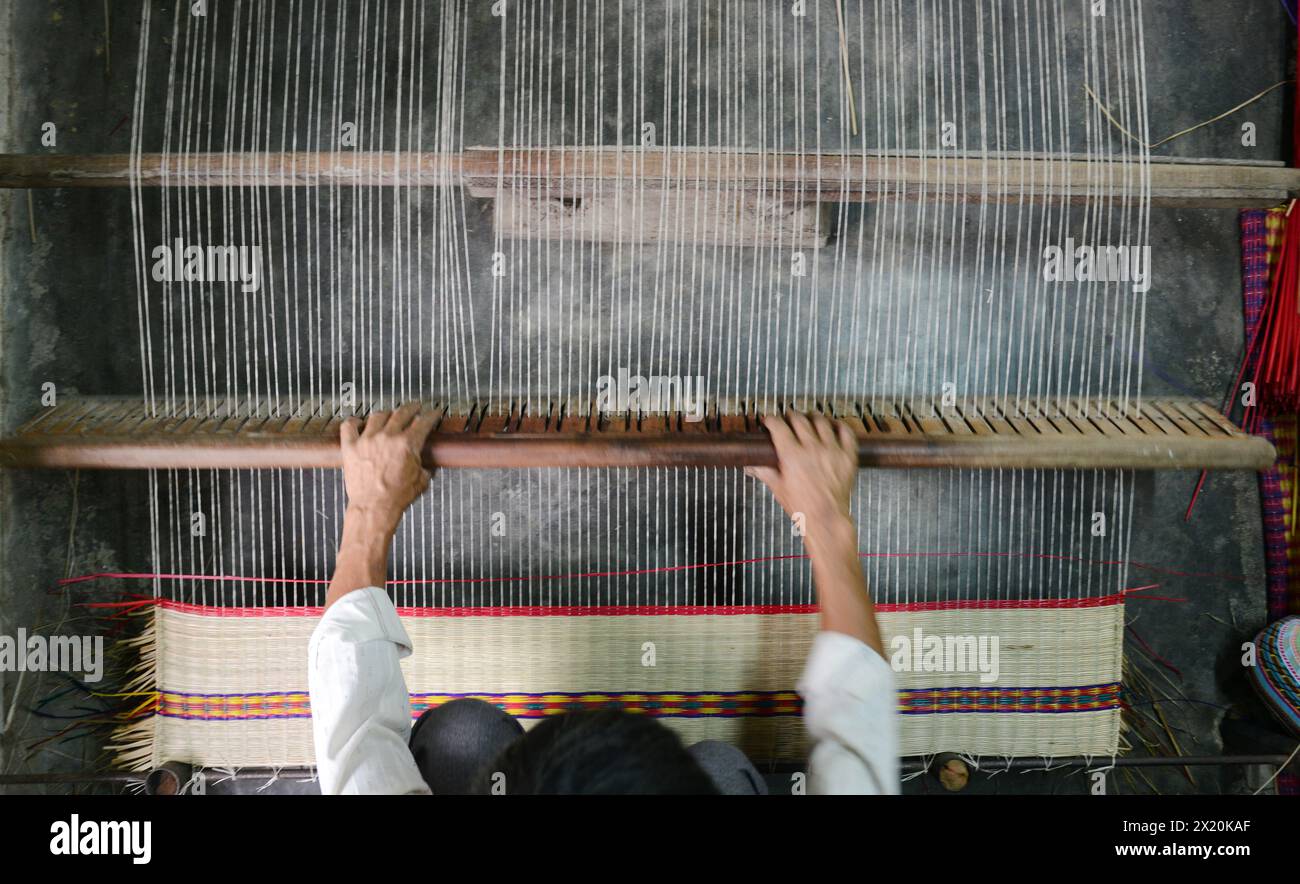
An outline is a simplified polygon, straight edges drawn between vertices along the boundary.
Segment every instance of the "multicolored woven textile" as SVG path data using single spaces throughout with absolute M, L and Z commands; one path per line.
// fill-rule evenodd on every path
M 1300 527 L 1297 523 L 1297 513 L 1300 509 L 1300 471 L 1297 467 L 1297 415 L 1290 415 L 1274 420 L 1274 443 L 1278 451 L 1278 466 L 1281 518 L 1284 529 L 1287 565 L 1287 607 L 1284 613 L 1300 614 Z
M 1297 483 L 1295 472 L 1296 417 L 1292 415 L 1279 418 L 1261 418 L 1257 432 L 1278 448 L 1278 461 L 1273 469 L 1260 473 L 1259 478 L 1264 528 L 1268 582 L 1268 611 L 1270 619 L 1276 619 L 1290 613 L 1300 613 L 1300 598 L 1293 597 L 1292 587 L 1300 591 L 1300 582 L 1291 578 L 1300 564 L 1300 551 L 1293 513 Z M 1269 290 L 1271 265 L 1275 262 L 1285 223 L 1285 212 L 1281 209 L 1248 210 L 1241 213 L 1245 331 L 1247 340 L 1253 338 L 1259 325 Z
M 1257 645 L 1262 658 L 1267 643 L 1276 639 L 1269 631 L 1282 623 L 1279 619 L 1300 612 L 1300 532 L 1296 528 L 1297 494 L 1300 489 L 1296 452 L 1297 419 L 1294 415 L 1261 419 L 1257 432 L 1273 443 L 1279 454 L 1274 469 L 1259 473 L 1259 483 L 1263 520 L 1267 576 L 1267 607 L 1269 620 L 1277 621 L 1260 635 Z M 1277 208 L 1268 210 L 1246 210 L 1241 213 L 1244 306 L 1246 339 L 1251 341 L 1258 327 L 1269 291 L 1272 265 L 1276 262 L 1286 221 L 1285 209 Z M 1283 689 L 1285 668 L 1264 672 L 1262 664 L 1249 670 L 1253 681 L 1265 701 L 1283 721 L 1294 720 L 1296 706 L 1288 704 Z M 1278 779 L 1278 790 L 1285 795 L 1300 792 L 1300 778 L 1283 772 Z M 1271 659 L 1282 660 L 1275 644 Z
M 1300 737 L 1300 616 L 1289 616 L 1269 625 L 1256 638 L 1256 665 L 1247 669 L 1259 695 L 1277 718 L 1294 734 Z

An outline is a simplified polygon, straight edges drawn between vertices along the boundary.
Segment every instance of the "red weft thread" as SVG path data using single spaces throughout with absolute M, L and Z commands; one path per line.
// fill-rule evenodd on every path
M 1248 340 L 1239 371 L 1223 411 L 1225 417 L 1230 416 L 1237 396 L 1243 391 L 1243 382 L 1249 378 L 1254 388 L 1254 404 L 1246 406 L 1240 424 L 1244 431 L 1257 435 L 1264 419 L 1300 410 L 1300 214 L 1293 219 L 1297 201 L 1292 200 L 1283 219 L 1280 245 L 1267 297 L 1262 308 L 1258 324 Z M 1185 512 L 1184 521 L 1189 521 L 1209 473 L 1203 469 Z
M 1286 217 L 1278 263 L 1261 318 L 1253 379 L 1257 396 L 1257 414 L 1261 412 L 1269 416 L 1292 412 L 1300 406 L 1300 375 L 1297 364 L 1300 359 L 1300 282 L 1300 223 L 1293 223 L 1295 204 L 1293 199 Z
M 1152 659 L 1159 664 L 1175 674 L 1181 680 L 1183 676 L 1180 670 L 1171 663 L 1162 657 L 1130 626 L 1126 626 L 1125 629 L 1141 646 Z

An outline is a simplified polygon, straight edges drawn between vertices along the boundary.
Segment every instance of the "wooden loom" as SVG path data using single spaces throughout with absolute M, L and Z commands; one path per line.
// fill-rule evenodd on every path
M 525 255 L 553 240 L 596 243 L 649 249 L 672 241 L 783 254 L 844 248 L 845 206 L 931 205 L 1050 209 L 1083 206 L 1085 219 L 1115 211 L 1138 240 L 1146 208 L 1273 206 L 1300 186 L 1296 171 L 1274 166 L 1158 161 L 1112 133 L 1098 117 L 1084 153 L 1044 153 L 983 142 L 965 153 L 909 144 L 900 133 L 888 149 L 820 149 L 797 149 L 739 147 L 718 129 L 715 147 L 531 146 L 527 132 L 495 147 L 461 147 L 448 124 L 406 149 L 276 150 L 271 139 L 224 153 L 168 137 L 162 152 L 145 152 L 138 127 L 130 155 L 0 157 L 0 187 L 130 188 L 135 198 L 243 200 L 243 195 L 390 191 L 395 197 L 431 188 L 454 204 L 490 200 L 497 239 L 519 239 Z M 751 398 L 720 392 L 699 424 L 675 414 L 604 413 L 568 388 L 519 393 L 517 376 L 477 398 L 421 391 L 441 420 L 425 451 L 429 465 L 466 468 L 549 469 L 567 481 L 571 467 L 636 467 L 665 499 L 701 488 L 674 468 L 772 464 L 773 451 L 756 417 L 791 407 L 835 414 L 854 426 L 862 466 L 929 471 L 954 507 L 971 497 L 972 524 L 1021 506 L 1038 529 L 1109 499 L 1119 508 L 1119 536 L 1131 529 L 1131 484 L 1119 470 L 1263 469 L 1275 458 L 1268 442 L 1245 435 L 1203 402 L 1140 398 L 1128 374 L 1089 387 L 1063 372 L 1063 388 L 1025 393 L 993 381 L 947 399 L 851 385 L 853 395 L 813 395 L 774 383 Z M 410 567 L 394 580 L 400 610 L 418 644 L 451 651 L 410 661 L 407 680 L 422 703 L 480 694 L 533 721 L 532 707 L 563 708 L 566 696 L 669 698 L 667 718 L 687 737 L 736 739 L 756 758 L 799 758 L 803 749 L 792 687 L 816 624 L 805 576 L 782 570 L 733 592 L 723 579 L 679 586 L 635 561 L 607 590 L 588 592 L 579 585 L 592 574 L 515 575 L 506 562 L 445 545 L 429 554 L 413 530 L 406 555 L 437 564 L 432 574 Z M 1018 528 L 992 538 L 977 526 L 969 531 L 976 576 L 922 566 L 874 580 L 887 639 L 910 631 L 1002 633 L 1010 650 L 1002 682 L 984 689 L 944 675 L 911 673 L 902 678 L 903 751 L 1016 755 L 1115 754 L 1125 581 L 1122 544 L 1095 548 L 1101 575 L 1065 563 L 1086 561 L 1072 544 L 1026 555 L 1019 569 L 984 564 L 1017 560 Z M 155 526 L 154 612 L 145 646 L 140 685 L 159 694 L 155 717 L 131 723 L 117 742 L 121 764 L 144 768 L 175 757 L 210 765 L 311 764 L 300 659 L 316 610 L 310 593 L 276 587 L 320 582 L 329 557 L 307 564 L 230 559 L 220 579 L 274 578 L 252 603 L 187 564 L 185 545 Z M 149 469 L 152 512 L 165 516 L 218 489 L 210 469 L 257 470 L 229 475 L 231 537 L 242 540 L 244 510 L 257 512 L 255 534 L 287 499 L 261 495 L 264 470 L 337 468 L 337 422 L 397 398 L 391 380 L 354 407 L 330 395 L 253 395 L 254 388 L 156 392 L 148 364 L 145 397 L 63 401 L 0 442 L 0 465 L 15 468 Z M 911 510 L 907 472 L 879 480 L 890 493 L 857 492 L 869 555 L 907 556 L 907 534 L 942 530 Z M 783 524 L 778 530 L 755 529 L 719 567 L 799 555 Z M 447 2 L 438 55 L 453 68 L 465 64 L 466 5 Z M 648 635 L 677 651 L 677 662 L 654 670 L 615 661 L 619 649 Z M 683 696 L 707 705 L 730 691 L 745 697 L 739 718 L 684 712 Z M 312 506 L 324 520 L 340 495 L 295 474 L 295 493 L 313 490 Z M 625 515 L 633 536 L 667 534 L 670 522 Z M 473 480 L 457 476 L 439 504 L 449 512 Z M 1120 39 L 1120 65 L 1139 57 L 1137 30 Z M 324 531 L 305 505 L 291 536 Z M 1136 119 L 1144 120 L 1145 86 L 1126 93 Z M 741 508 L 742 496 L 722 480 L 720 505 Z M 175 42 L 167 82 L 186 73 Z M 137 247 L 147 241 L 140 208 L 133 203 Z M 145 94 L 146 13 L 137 101 Z M 495 580 L 523 580 L 528 593 L 498 589 Z M 255 662 L 232 684 L 229 660 Z M 432 505 L 406 521 L 433 525 Z M 865 22 L 873 11 L 862 3 L 849 19 Z M 625 492 L 612 478 L 595 496 Z M 668 558 L 664 573 L 697 567 Z M 176 18 L 179 34 L 205 26 Z M 995 214 L 989 228 L 1010 227 L 1009 216 Z M 503 133 L 509 92 L 501 75 Z M 831 206 L 839 206 L 839 230 L 828 223 Z
M 711 186 L 742 194 L 778 189 L 799 204 L 905 199 L 1012 200 L 1029 190 L 1046 202 L 1087 200 L 1103 191 L 1119 202 L 1138 198 L 1138 191 L 1116 187 L 1141 182 L 1143 198 L 1160 207 L 1273 206 L 1300 189 L 1300 169 L 1239 163 L 1158 162 L 1119 168 L 1082 159 L 1012 156 L 983 160 L 938 157 L 822 155 L 734 155 L 700 150 L 534 149 L 473 148 L 459 154 L 333 153 L 58 156 L 0 155 L 0 187 L 315 187 L 319 186 L 464 187 L 473 196 L 495 200 L 521 196 L 525 206 L 549 206 L 566 199 L 569 215 L 581 214 L 581 200 L 611 189 L 658 188 L 685 195 L 688 205 L 706 200 Z M 863 467 L 1213 469 L 1266 469 L 1276 457 L 1265 440 L 1243 434 L 1205 403 L 1175 400 L 1140 405 L 1102 400 L 1013 401 L 1005 398 L 945 406 L 937 401 L 866 403 L 805 400 L 799 406 L 849 419 L 861 438 L 860 460 Z M 84 401 L 39 415 L 0 445 L 0 465 L 25 468 L 337 468 L 336 424 L 354 409 L 329 408 L 320 397 L 310 406 L 254 400 L 214 408 L 195 403 L 172 403 L 159 418 L 135 401 Z M 563 402 L 529 415 L 516 406 L 435 405 L 444 417 L 426 452 L 429 465 L 484 468 L 771 465 L 775 455 L 755 419 L 759 411 L 742 403 L 715 404 L 713 419 L 695 428 L 672 416 L 598 414 L 589 403 Z M 791 246 L 783 231 L 769 228 L 753 234 L 761 241 Z M 618 240 L 618 234 L 593 223 L 589 239 Z
M 803 205 L 894 199 L 1013 200 L 1029 192 L 1044 202 L 1083 201 L 1104 193 L 1118 203 L 1141 198 L 1154 206 L 1203 208 L 1273 206 L 1300 190 L 1300 169 L 1243 163 L 1147 162 L 1125 166 L 1073 158 L 1002 156 L 989 159 L 835 154 L 751 155 L 699 150 L 472 148 L 460 153 L 298 153 L 66 156 L 0 155 L 0 187 L 463 187 L 474 196 L 533 208 L 564 204 L 575 225 L 564 237 L 583 237 L 582 198 L 609 198 L 610 190 L 660 189 L 685 196 L 687 206 L 708 201 L 711 186 L 739 194 L 779 191 L 785 201 Z M 1243 434 L 1203 402 L 1173 400 L 1145 405 L 1110 400 L 1014 400 L 1004 397 L 945 406 L 939 401 L 799 403 L 854 422 L 863 467 L 1214 469 L 1265 469 L 1276 459 L 1267 441 Z M 130 401 L 79 402 L 38 416 L 0 445 L 0 464 L 11 467 L 172 468 L 337 467 L 336 424 L 345 412 L 319 398 L 311 405 L 252 400 L 229 404 L 171 403 L 152 421 L 143 405 Z M 774 454 L 754 420 L 759 409 L 744 403 L 715 403 L 713 420 L 694 428 L 671 416 L 598 414 L 590 404 L 565 401 L 527 415 L 516 405 L 435 405 L 446 416 L 428 447 L 427 461 L 448 467 L 514 468 L 556 466 L 735 466 L 772 464 Z M 785 230 L 748 225 L 755 242 L 792 246 Z M 593 218 L 585 238 L 616 241 L 622 237 Z

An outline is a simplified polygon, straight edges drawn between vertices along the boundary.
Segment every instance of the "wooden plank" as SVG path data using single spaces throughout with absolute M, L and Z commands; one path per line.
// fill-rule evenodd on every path
M 1096 411 L 1086 421 L 1089 426 L 1093 427 L 1095 432 L 1108 436 L 1140 435 L 1141 431 L 1134 424 L 1121 421 L 1118 417 L 1110 415 L 1107 411 Z
M 118 402 L 111 413 L 105 414 L 94 426 L 87 429 L 87 434 L 98 435 L 120 433 L 125 431 L 129 432 L 130 428 L 138 424 L 145 419 L 146 413 L 139 401 L 127 400 Z
M 872 417 L 869 410 L 869 403 L 863 402 L 853 402 L 853 411 L 856 422 L 854 426 L 855 433 L 866 435 L 882 432 Z
M 1222 441 L 1190 436 L 1116 438 L 1102 444 L 1094 437 L 1057 435 L 1049 445 L 1025 436 L 917 435 L 872 434 L 859 439 L 859 463 L 864 467 L 890 468 L 1149 469 L 1263 469 L 1276 459 L 1272 448 L 1264 439 L 1246 438 Z M 437 432 L 426 443 L 424 454 L 426 465 L 448 468 L 623 467 L 703 467 L 776 465 L 775 453 L 766 434 L 746 433 L 521 433 L 484 435 L 475 433 Z M 338 468 L 340 461 L 338 438 L 331 436 L 242 435 L 181 437 L 158 432 L 144 437 L 99 437 L 69 436 L 42 441 L 22 436 L 0 442 L 0 463 L 7 467 L 114 469 L 179 468 Z
M 1004 414 L 998 402 L 990 398 L 983 398 L 974 400 L 985 423 L 997 434 L 1016 435 L 1021 431 L 1009 421 Z
M 1209 432 L 1198 423 L 1188 418 L 1175 406 L 1165 400 L 1154 400 L 1149 402 L 1147 407 L 1158 411 L 1162 414 L 1183 432 L 1192 436 L 1210 436 Z
M 346 419 L 348 415 L 341 414 L 341 407 L 331 400 L 325 400 L 317 412 L 307 422 L 304 427 L 303 432 L 307 434 L 324 432 L 328 426 L 340 424 Z
M 1165 403 L 1166 408 L 1175 410 L 1197 426 L 1209 436 L 1234 435 L 1238 432 L 1235 428 L 1225 427 L 1222 421 L 1210 419 L 1190 402 L 1178 400 L 1173 400 Z
M 1141 408 L 1141 417 L 1155 425 L 1163 433 L 1174 436 L 1181 436 L 1186 435 L 1180 427 L 1170 420 L 1158 409 L 1151 407 L 1151 402 L 1143 402 Z
M 269 434 L 278 433 L 292 418 L 296 411 L 287 403 L 282 403 L 275 399 L 258 397 L 249 403 L 248 411 L 249 417 L 239 431 L 247 433 Z
M 166 422 L 165 418 L 153 417 L 148 417 L 143 421 L 132 427 L 129 434 L 108 436 L 102 437 L 109 443 L 124 439 L 133 441 L 161 436 L 176 435 L 168 433 L 163 429 Z
M 38 432 L 42 434 L 59 434 L 65 432 L 96 405 L 96 400 L 75 400 L 67 404 L 50 407 L 27 425 L 19 430 L 20 434 Z M 39 430 L 33 429 L 39 426 Z
M 46 427 L 59 420 L 59 411 L 57 407 L 43 407 L 31 418 L 22 424 L 15 432 L 19 435 L 33 433 L 42 433 L 46 431 Z
M 1058 399 L 1056 403 L 1056 409 L 1059 416 L 1053 419 L 1062 432 L 1087 436 L 1095 436 L 1108 435 L 1088 417 L 1089 410 L 1076 400 Z M 1113 435 L 1120 435 L 1117 430 Z
M 231 409 L 233 413 L 217 421 L 213 427 L 205 423 L 206 432 L 221 436 L 233 436 L 242 428 L 252 420 L 252 407 L 254 400 L 250 397 L 237 400 Z
M 1069 400 L 1061 399 L 1049 399 L 1040 410 L 1059 434 L 1070 436 L 1076 436 L 1087 435 L 1079 425 L 1084 422 L 1071 419 L 1071 413 L 1077 413 L 1082 410 Z
M 749 429 L 747 420 L 745 416 L 740 414 L 725 414 L 720 417 L 720 432 L 724 435 L 752 435 L 755 433 Z
M 1232 163 L 1139 162 L 1039 155 L 967 156 L 881 156 L 854 154 L 792 154 L 699 148 L 578 147 L 518 149 L 479 147 L 456 153 L 410 152 L 293 152 L 139 155 L 134 179 L 140 186 L 469 186 L 472 192 L 494 197 L 500 185 L 533 196 L 571 197 L 609 191 L 611 186 L 707 188 L 723 183 L 744 191 L 792 195 L 803 201 L 872 201 L 882 198 L 1084 201 L 1104 191 L 1115 204 L 1139 201 L 1145 193 L 1156 206 L 1247 207 L 1276 205 L 1300 188 L 1300 171 L 1282 166 Z M 128 154 L 80 155 L 0 154 L 0 188 L 123 187 L 132 183 L 132 160 Z M 1115 192 L 1114 182 L 1128 179 L 1135 185 Z
M 944 409 L 940 400 L 935 403 L 935 408 L 947 432 L 954 435 L 972 435 L 976 432 L 965 419 L 959 408 L 955 406 Z
M 494 434 L 506 432 L 513 415 L 513 406 L 506 411 L 496 410 L 484 415 L 475 432 L 486 434 Z
M 135 179 L 140 186 L 308 186 L 328 184 L 339 186 L 434 186 L 460 183 L 461 159 L 459 154 L 371 152 L 331 152 L 140 154 Z M 41 155 L 0 154 L 0 188 L 79 187 L 126 187 L 133 181 L 131 159 L 129 154 L 68 155 L 50 154 Z M 484 166 L 466 171 L 485 172 Z
M 1018 200 L 1083 201 L 1107 192 L 1115 203 L 1137 202 L 1145 182 L 1152 204 L 1170 206 L 1269 206 L 1285 200 L 1292 190 L 1300 189 L 1300 172 L 1276 165 L 1108 162 L 1093 158 L 1065 158 L 1040 155 L 968 156 L 878 156 L 855 154 L 792 154 L 699 149 L 560 148 L 501 150 L 492 147 L 467 149 L 460 164 L 472 193 L 493 195 L 499 184 L 533 194 L 571 197 L 609 189 L 612 184 L 635 182 L 637 186 L 711 187 L 721 183 L 756 192 L 776 190 L 803 199 L 815 196 L 827 201 L 873 201 L 883 197 L 896 198 Z M 1131 189 L 1112 192 L 1125 175 L 1135 184 Z
M 165 431 L 186 434 L 201 431 L 214 431 L 220 427 L 224 421 L 229 419 L 228 414 L 232 409 L 229 404 L 222 402 L 210 411 L 184 409 L 177 415 L 174 409 L 168 409 L 167 416 L 161 418 L 161 426 Z
M 104 422 L 111 420 L 115 410 L 113 400 L 90 400 L 90 407 L 83 415 L 68 428 L 68 431 L 82 436 Z
M 1018 435 L 1026 435 L 1026 437 L 1040 437 L 1043 433 L 1044 420 L 1033 420 L 1024 410 L 1021 405 L 1013 400 L 1006 400 L 1006 402 L 998 402 L 997 406 L 1002 414 L 1002 419 L 1009 423 Z M 1057 435 L 1053 428 L 1048 428 L 1052 430 L 1052 435 Z
M 983 415 L 974 400 L 958 404 L 958 411 L 962 418 L 974 434 L 981 436 L 990 436 L 996 434 L 996 430 Z
M 290 435 L 301 433 L 314 416 L 318 414 L 323 401 L 322 397 L 308 397 L 301 401 L 297 408 L 278 428 L 277 432 Z
M 455 413 L 449 410 L 435 431 L 442 435 L 455 435 L 467 433 L 473 418 L 471 413 Z
M 926 400 L 909 400 L 900 404 L 902 412 L 913 426 L 918 427 L 921 433 L 935 435 L 945 434 L 949 432 L 947 425 L 938 415 L 933 403 Z
M 912 430 L 901 418 L 898 404 L 893 402 L 878 403 L 871 411 L 873 417 L 882 434 L 897 436 L 906 436 L 911 434 Z
M 1166 432 L 1161 426 L 1146 416 L 1139 413 L 1134 402 L 1126 409 L 1121 409 L 1118 403 L 1111 401 L 1109 412 L 1112 416 L 1111 420 L 1123 429 L 1132 428 L 1139 433 L 1155 435 L 1162 434 Z M 1125 417 L 1119 417 L 1122 413 Z
M 550 425 L 549 414 L 558 407 L 555 402 L 549 403 L 537 409 L 536 413 L 529 407 L 527 402 L 518 402 L 513 409 L 510 421 L 507 426 L 507 432 L 546 432 Z
M 548 429 L 560 432 L 582 432 L 585 428 L 586 418 L 582 413 L 581 401 L 574 397 L 570 397 L 560 404 L 556 419 Z
M 1185 403 L 1187 407 L 1192 408 L 1206 420 L 1212 422 L 1226 433 L 1240 433 L 1244 432 L 1220 411 L 1208 403 L 1198 400 L 1190 400 Z
M 995 404 L 985 402 L 977 424 L 958 430 L 933 414 L 933 402 L 899 403 L 899 415 L 878 414 L 876 432 L 855 421 L 861 466 L 888 468 L 1056 469 L 1073 468 L 1178 469 L 1264 469 L 1275 461 L 1275 452 L 1265 440 L 1238 433 L 1233 435 L 1181 431 L 1170 418 L 1149 421 L 1150 431 L 1106 435 L 1035 429 L 1032 421 L 1048 422 L 1042 415 L 1014 417 L 998 414 Z M 672 428 L 672 421 L 659 414 L 638 424 L 622 413 L 592 431 L 553 430 L 556 423 L 543 416 L 525 416 L 519 408 L 505 407 L 490 413 L 477 406 L 462 414 L 447 413 L 425 447 L 426 464 L 442 467 L 504 468 L 558 466 L 609 467 L 774 465 L 775 452 L 766 433 L 759 430 L 739 403 L 721 416 L 714 407 L 707 421 Z M 117 412 L 110 402 L 61 404 L 60 433 L 28 433 L 0 441 L 0 465 L 27 468 L 318 468 L 339 466 L 338 421 L 313 417 L 300 432 L 283 432 L 283 418 L 248 417 L 247 401 L 200 419 L 198 432 L 184 434 L 162 430 L 174 419 L 147 419 L 130 432 L 97 435 L 79 431 L 75 415 Z M 1165 401 L 1163 410 L 1178 410 L 1179 404 Z M 277 429 L 262 431 L 269 419 Z
M 523 434 L 539 434 L 548 432 L 551 426 L 551 422 L 548 416 L 539 415 L 521 414 L 512 431 Z

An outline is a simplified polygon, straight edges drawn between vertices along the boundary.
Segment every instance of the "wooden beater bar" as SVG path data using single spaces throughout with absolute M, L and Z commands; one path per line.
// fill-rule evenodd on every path
M 967 400 L 946 408 L 931 400 L 823 404 L 821 410 L 846 420 L 857 434 L 860 465 L 879 468 L 1170 469 L 1265 469 L 1274 463 L 1277 453 L 1265 440 L 1242 433 L 1209 406 L 1189 399 L 1150 400 L 1124 413 L 1115 402 L 1070 399 L 1014 403 L 1001 400 Z M 339 468 L 338 426 L 345 417 L 332 404 L 313 400 L 295 410 L 257 401 L 218 404 L 205 412 L 194 407 L 170 409 L 167 417 L 152 416 L 137 400 L 89 399 L 62 404 L 41 414 L 0 443 L 0 466 L 15 468 L 145 469 L 153 468 Z M 775 464 L 775 451 L 754 410 L 732 405 L 693 424 L 676 415 L 580 414 L 568 403 L 550 406 L 545 415 L 532 415 L 514 406 L 495 410 L 435 405 L 440 419 L 423 452 L 427 466 L 459 468 L 609 467 L 731 467 Z
M 792 200 L 850 202 L 908 198 L 996 201 L 1026 197 L 1043 200 L 1136 202 L 1149 196 L 1152 205 L 1186 207 L 1264 207 L 1278 204 L 1300 189 L 1300 168 L 1243 163 L 1102 161 L 1094 158 L 1017 154 L 982 157 L 806 153 L 739 152 L 696 148 L 578 147 L 515 149 L 476 147 L 458 153 L 380 152 L 141 154 L 134 163 L 130 155 L 0 155 L 0 188 L 25 188 L 144 186 L 466 186 L 474 196 L 494 197 L 499 186 L 523 190 L 533 197 L 578 197 L 628 186 L 703 188 L 725 182 L 735 189 L 783 193 Z

